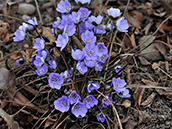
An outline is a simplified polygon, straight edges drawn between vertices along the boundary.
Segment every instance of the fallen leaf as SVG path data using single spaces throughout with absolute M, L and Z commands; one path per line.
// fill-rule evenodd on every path
M 131 101 L 127 99 L 123 101 L 122 106 L 125 106 L 123 107 L 127 108 L 131 106 Z
M 131 42 L 133 47 L 136 48 L 137 46 L 136 45 L 134 33 L 132 33 L 131 38 Z
M 151 104 L 154 99 L 156 95 L 156 93 L 154 91 L 145 101 L 141 103 L 142 106 L 146 106 L 150 104 Z
M 32 56 L 35 51 L 32 47 L 30 47 L 26 49 L 26 61 L 27 63 L 31 62 L 31 58 Z
M 129 14 L 129 16 L 133 17 L 135 21 L 136 21 L 138 25 L 140 25 L 142 21 L 143 15 L 141 12 L 134 10 L 135 11 L 131 11 L 127 14 Z
M 21 51 L 16 51 L 11 54 L 11 58 L 9 59 L 13 60 L 16 60 L 22 57 L 22 55 Z
M 128 120 L 125 126 L 125 129 L 134 129 L 134 127 L 139 123 L 132 120 Z
M 55 42 L 55 40 L 56 40 L 51 31 L 50 27 L 44 27 L 43 25 L 42 29 L 43 28 L 42 36 L 45 38 L 47 38 L 50 42 L 51 43 Z
M 48 118 L 45 123 L 44 129 L 45 128 L 46 128 L 53 124 L 58 120 L 56 119 Z

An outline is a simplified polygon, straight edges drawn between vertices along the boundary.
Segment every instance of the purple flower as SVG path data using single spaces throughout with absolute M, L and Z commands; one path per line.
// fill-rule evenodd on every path
M 103 27 L 106 31 L 110 31 L 111 29 L 111 32 L 114 28 L 114 26 L 109 23 L 106 27 L 106 25 L 103 25 Z
M 94 36 L 94 33 L 87 30 L 85 32 L 81 34 L 81 38 L 84 43 L 87 44 L 94 44 L 96 41 L 96 36 Z
M 105 98 L 103 98 L 102 101 L 102 106 L 105 107 L 109 106 L 110 105 L 109 101 Z M 112 99 L 109 95 L 109 94 L 104 95 L 109 99 L 111 103 L 113 103 Z
M 124 68 L 122 66 L 117 66 L 114 69 L 116 73 L 121 74 L 122 73 L 122 69 Z M 120 71 L 120 72 L 119 71 Z M 118 73 L 119 72 L 119 73 Z
M 81 101 L 81 97 L 76 93 L 78 92 L 74 91 L 76 90 L 72 91 L 68 98 L 69 98 L 70 104 L 73 104 L 79 101 L 80 99 Z
M 59 28 L 59 24 L 60 25 L 62 21 L 60 17 L 57 17 L 57 20 L 53 22 L 55 23 L 51 26 L 54 26 L 52 27 L 56 29 Z
M 101 24 L 103 17 L 100 15 L 96 17 L 92 15 L 92 16 L 89 17 L 89 20 L 92 24 L 97 26 L 97 25 Z
M 88 58 L 84 59 L 84 61 L 85 65 L 91 68 L 94 68 L 92 67 L 96 66 L 97 62 L 95 59 L 86 59 Z
M 106 32 L 106 31 L 103 26 L 104 25 L 99 25 L 98 27 L 97 25 L 97 29 L 95 26 L 94 31 L 94 33 L 97 34 L 105 34 Z
M 20 58 L 16 60 L 16 65 L 20 65 L 24 63 L 24 62 L 23 58 Z
M 26 35 L 25 28 L 24 26 L 20 26 L 19 29 L 17 29 L 15 33 L 14 32 L 15 37 L 13 37 L 14 42 L 20 42 L 24 40 Z
M 98 56 L 102 56 L 103 54 L 107 54 L 108 52 L 108 50 L 106 46 L 104 46 L 104 42 L 99 42 L 98 44 L 97 42 L 98 52 Z
M 93 90 L 95 89 L 99 89 L 100 87 L 101 86 L 97 83 L 93 83 L 93 81 L 89 81 L 88 84 L 87 89 L 89 93 Z
M 116 92 L 117 91 L 122 88 L 124 88 L 127 83 L 124 81 L 126 80 L 124 80 L 119 77 L 117 78 L 113 77 L 112 80 L 113 88 Z
M 26 17 L 26 22 L 30 23 L 34 25 L 38 25 L 38 23 L 36 17 L 31 18 L 33 19 L 27 18 Z M 34 27 L 33 26 L 28 24 L 29 31 L 30 29 L 31 31 Z
M 98 62 L 103 63 L 105 63 L 107 58 L 108 58 L 109 55 L 107 54 L 103 54 L 102 56 L 98 56 Z
M 88 43 L 90 44 L 85 44 L 87 45 L 83 48 L 83 52 L 84 54 L 86 59 L 89 60 L 96 60 L 97 59 L 98 51 L 98 47 L 93 43 Z
M 57 29 L 52 28 L 51 31 L 54 37 L 55 36 L 57 35 Z
M 56 69 L 57 65 L 55 60 L 49 60 L 48 63 L 49 63 L 49 67 L 53 69 Z
M 71 54 L 73 58 L 74 59 L 79 61 L 83 59 L 84 57 L 83 51 L 82 51 L 79 49 L 73 50 L 72 48 L 72 54 Z
M 72 25 L 73 27 L 74 24 L 71 18 L 69 16 L 71 15 L 62 15 L 61 25 L 60 23 L 58 26 L 58 28 L 62 30 L 64 30 L 65 27 L 68 26 Z
M 92 30 L 95 26 L 88 20 L 86 21 L 85 22 L 85 26 L 86 30 Z
M 37 38 L 35 39 L 36 41 L 34 44 L 33 48 L 38 50 L 35 51 L 37 51 L 41 50 L 45 48 L 45 46 L 44 42 L 45 42 L 43 38 L 41 37 L 42 38 Z
M 109 16 L 112 16 L 113 18 L 120 17 L 122 13 L 121 11 L 120 13 L 120 10 L 116 8 L 112 8 L 111 6 L 111 8 L 107 10 Z
M 43 57 L 43 59 L 47 59 L 46 58 L 48 54 L 48 50 L 46 49 L 42 49 L 38 51 L 37 50 L 38 54 L 35 56 Z
M 41 76 L 45 75 L 48 71 L 48 66 L 44 65 L 42 66 L 38 66 L 36 71 L 35 72 L 40 76 Z
M 73 20 L 72 21 L 76 24 L 80 22 L 81 12 L 74 12 L 74 10 L 70 16 L 69 14 L 69 18 Z
M 86 114 L 87 112 L 87 108 L 85 104 L 78 101 L 78 102 L 74 104 L 71 110 L 72 110 L 72 114 L 73 114 L 78 118 L 83 118 Z
M 68 36 L 71 36 L 75 33 L 76 29 L 74 22 L 73 24 L 65 26 L 63 33 L 64 33 Z
M 128 32 L 128 30 L 127 30 L 129 27 L 127 20 L 123 17 L 119 18 L 116 22 L 116 25 L 117 29 L 121 32 Z
M 79 61 L 76 66 L 76 68 L 80 73 L 84 75 L 88 70 L 88 69 L 84 62 L 83 61 Z
M 77 4 L 80 3 L 84 5 L 85 4 L 90 4 L 91 0 L 75 0 L 75 1 Z
M 36 67 L 41 66 L 44 64 L 44 58 L 36 55 L 35 60 L 34 59 L 33 63 Z
M 98 115 L 96 116 L 98 121 L 102 121 L 100 122 L 102 123 L 105 121 L 106 117 L 104 113 L 98 113 L 100 114 L 96 114 Z
M 60 51 L 62 51 L 66 46 L 68 42 L 68 40 L 69 40 L 67 35 L 63 33 L 62 36 L 60 33 L 58 36 L 57 41 L 54 42 L 56 42 L 56 46 L 59 47 L 61 47 Z
M 90 15 L 91 11 L 90 11 L 86 8 L 81 7 L 78 11 L 79 12 L 81 12 L 81 17 L 82 21 L 85 21 L 88 17 Z
M 62 84 L 63 84 L 64 81 L 62 76 L 60 74 L 56 73 L 51 73 L 49 76 L 49 80 L 48 81 L 49 85 L 51 88 L 60 89 Z
M 63 73 L 62 71 L 60 75 L 64 78 L 67 78 L 67 82 L 71 80 L 71 78 L 68 78 L 70 75 L 68 71 L 69 70 L 65 70 Z M 71 70 L 70 73 L 72 74 Z
M 93 95 L 88 95 L 83 101 L 84 104 L 85 102 L 86 107 L 90 109 L 92 106 L 93 108 L 93 106 L 98 104 L 98 100 L 96 99 L 95 98 Z
M 81 24 L 79 26 L 79 32 L 80 34 L 84 33 L 87 29 L 86 30 L 85 22 L 81 22 Z
M 68 111 L 70 107 L 69 101 L 67 97 L 66 96 L 62 96 L 62 97 L 54 101 L 54 103 L 55 109 L 61 111 L 63 113 Z
M 103 67 L 102 68 L 101 63 L 97 63 L 95 66 L 95 70 L 98 71 L 102 71 Z
M 69 2 L 67 1 L 69 0 L 61 0 L 57 5 L 57 6 L 56 10 L 61 13 L 66 13 L 70 12 L 71 8 L 71 6 Z
M 119 91 L 116 91 L 117 95 L 122 98 L 128 98 L 132 95 L 129 94 L 129 90 L 124 87 L 117 90 Z

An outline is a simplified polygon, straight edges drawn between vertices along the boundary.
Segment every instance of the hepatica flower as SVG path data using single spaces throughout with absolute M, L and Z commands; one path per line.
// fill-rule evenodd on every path
M 93 43 L 88 43 L 90 44 L 85 44 L 87 45 L 83 48 L 83 52 L 84 54 L 86 59 L 89 60 L 93 60 L 97 59 L 98 51 L 98 47 Z
M 98 44 L 97 42 L 98 52 L 98 56 L 102 56 L 103 54 L 107 54 L 108 53 L 108 49 L 107 48 L 104 44 L 104 42 L 99 42 Z
M 83 59 L 84 57 L 83 51 L 82 51 L 79 49 L 73 50 L 72 48 L 72 53 L 71 54 L 73 58 L 73 59 L 78 60 L 78 61 Z
M 101 86 L 97 83 L 93 83 L 93 81 L 89 81 L 88 84 L 87 89 L 89 93 L 93 90 L 95 89 L 99 89 L 100 87 Z
M 88 58 L 84 59 L 84 61 L 85 65 L 91 68 L 94 68 L 92 67 L 96 66 L 97 62 L 95 59 L 86 59 Z
M 88 17 L 90 15 L 91 11 L 90 11 L 86 8 L 81 7 L 81 8 L 77 11 L 81 13 L 81 17 L 82 21 L 85 21 Z
M 98 71 L 102 71 L 103 67 L 102 68 L 101 63 L 97 63 L 95 66 L 95 70 Z
M 92 16 L 89 17 L 89 21 L 94 25 L 96 26 L 100 24 L 101 24 L 103 17 L 100 15 L 96 17 L 92 15 Z
M 91 0 L 75 0 L 75 1 L 77 4 L 80 3 L 84 5 L 85 4 L 90 4 Z
M 41 66 L 44 64 L 44 58 L 37 55 L 36 54 L 35 61 L 34 59 L 33 63 L 36 67 Z
M 105 98 L 103 98 L 102 101 L 102 106 L 105 107 L 109 106 L 110 105 L 109 101 Z M 104 95 L 109 99 L 111 103 L 113 103 L 112 99 L 109 95 L 109 94 Z
M 78 61 L 77 66 L 76 64 L 76 69 L 82 74 L 84 75 L 88 70 L 88 69 L 84 62 L 82 61 Z
M 67 35 L 63 33 L 62 36 L 60 33 L 58 36 L 57 41 L 54 42 L 56 42 L 56 46 L 59 47 L 61 47 L 60 51 L 62 51 L 66 46 L 68 42 L 68 40 L 69 40 Z
M 34 44 L 33 48 L 38 50 L 35 51 L 37 51 L 41 50 L 45 48 L 45 43 L 43 42 L 45 42 L 43 38 L 41 37 L 42 38 L 37 38 L 35 39 L 36 41 Z
M 98 62 L 103 63 L 105 63 L 107 58 L 108 58 L 109 55 L 107 54 L 103 54 L 102 56 L 98 56 Z
M 113 77 L 112 80 L 113 88 L 116 92 L 117 91 L 122 88 L 124 88 L 127 83 L 124 81 L 126 80 L 124 80 L 119 77 L 117 78 Z
M 36 56 L 42 57 L 43 59 L 47 59 L 46 58 L 48 54 L 48 50 L 46 49 L 42 49 L 38 51 L 37 50 L 38 54 Z
M 83 101 L 84 104 L 85 102 L 86 107 L 90 109 L 92 106 L 93 108 L 93 106 L 98 104 L 98 100 L 96 99 L 95 98 L 93 95 L 88 95 Z
M 38 23 L 36 17 L 31 18 L 33 19 L 27 18 L 26 17 L 26 22 L 30 23 L 34 25 L 38 25 Z M 30 29 L 31 31 L 34 27 L 33 26 L 28 24 L 29 31 Z
M 89 31 L 90 30 L 86 30 L 85 32 L 81 34 L 81 38 L 84 43 L 87 44 L 94 44 L 96 41 L 96 36 L 94 36 L 94 33 Z
M 24 63 L 24 62 L 23 58 L 20 58 L 16 60 L 16 65 L 20 65 Z
M 116 22 L 116 25 L 117 29 L 121 32 L 128 32 L 128 30 L 127 30 L 129 27 L 127 20 L 123 17 L 119 18 Z
M 68 36 L 71 36 L 75 33 L 76 29 L 74 22 L 73 24 L 65 26 L 63 33 L 64 33 Z
M 98 115 L 96 116 L 98 121 L 102 121 L 100 122 L 102 123 L 105 121 L 106 117 L 104 113 L 98 113 L 100 114 L 96 114 Z
M 74 91 L 76 90 L 72 91 L 68 98 L 69 98 L 70 104 L 73 104 L 79 101 L 80 99 L 81 101 L 81 97 L 76 93 L 78 92 Z
M 48 63 L 49 63 L 49 67 L 53 69 L 56 69 L 57 65 L 55 60 L 49 60 Z
M 71 8 L 71 6 L 69 2 L 67 1 L 69 0 L 61 0 L 57 5 L 57 6 L 56 10 L 61 13 L 66 13 L 70 12 Z
M 129 90 L 125 88 L 127 87 L 124 87 L 117 90 L 119 91 L 116 91 L 117 95 L 122 98 L 128 98 L 132 95 L 130 95 L 129 92 Z
M 68 111 L 70 107 L 69 101 L 67 97 L 66 96 L 62 96 L 62 97 L 54 101 L 54 103 L 55 109 L 61 111 L 63 113 Z
M 81 22 L 81 24 L 79 26 L 79 32 L 80 34 L 84 33 L 87 29 L 86 30 L 85 22 Z
M 60 25 L 62 21 L 60 17 L 57 17 L 57 20 L 55 21 L 54 22 L 52 26 L 54 26 L 52 27 L 56 29 L 59 28 L 60 30 L 59 25 Z
M 51 73 L 49 76 L 49 80 L 48 81 L 49 85 L 51 88 L 60 89 L 62 84 L 63 84 L 64 80 L 62 76 L 60 74 L 56 73 Z
M 15 33 L 14 32 L 15 37 L 13 37 L 14 42 L 20 42 L 24 40 L 26 35 L 25 28 L 24 26 L 20 26 L 19 29 L 17 29 Z
M 111 8 L 107 10 L 109 16 L 112 16 L 113 18 L 120 17 L 122 13 L 121 11 L 120 13 L 120 10 L 116 8 L 112 8 L 111 6 Z
M 38 66 L 36 71 L 35 72 L 40 76 L 41 76 L 45 75 L 48 71 L 48 66 L 44 65 L 42 66 Z
M 121 74 L 122 73 L 122 68 L 123 68 L 122 66 L 116 66 L 114 69 L 116 73 Z M 119 71 L 120 71 L 120 72 Z M 118 73 L 119 72 L 119 73 Z
M 73 114 L 78 118 L 82 118 L 86 115 L 87 111 L 87 108 L 85 104 L 80 102 L 78 102 L 74 104 L 71 110 L 72 110 L 72 114 Z
M 72 21 L 76 24 L 80 22 L 81 12 L 74 12 L 74 10 L 70 16 L 69 14 L 69 18 L 73 20 Z

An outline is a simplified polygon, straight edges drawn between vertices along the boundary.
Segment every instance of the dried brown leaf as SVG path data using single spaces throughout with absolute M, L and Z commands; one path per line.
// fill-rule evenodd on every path
M 156 93 L 154 91 L 145 101 L 141 103 L 142 106 L 146 106 L 150 104 L 151 104 L 154 99 L 156 95 Z
M 10 40 L 10 36 L 12 36 L 8 33 L 9 25 L 9 24 L 0 20 L 0 39 L 2 39 L 4 43 L 6 43 Z
M 44 27 L 43 25 L 42 29 L 43 28 L 42 36 L 45 38 L 47 38 L 50 42 L 51 43 L 55 42 L 55 40 L 56 40 L 51 31 L 51 28 L 49 27 Z
M 31 62 L 31 57 L 33 54 L 35 50 L 31 47 L 30 47 L 26 49 L 26 61 L 27 63 Z
M 9 59 L 13 60 L 16 60 L 22 57 L 22 55 L 21 51 L 16 51 L 11 54 L 11 58 Z

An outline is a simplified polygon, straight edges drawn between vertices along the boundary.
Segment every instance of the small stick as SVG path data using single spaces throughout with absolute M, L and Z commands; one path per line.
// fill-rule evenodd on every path
M 121 129 L 123 129 L 122 126 L 118 113 L 115 107 L 107 97 L 102 93 L 96 89 L 95 90 L 101 95 L 110 103 L 116 114 L 116 118 L 117 117 L 120 128 Z
M 41 25 L 43 25 L 43 23 L 41 15 L 38 4 L 37 0 L 34 0 L 36 5 L 37 10 L 39 17 Z

